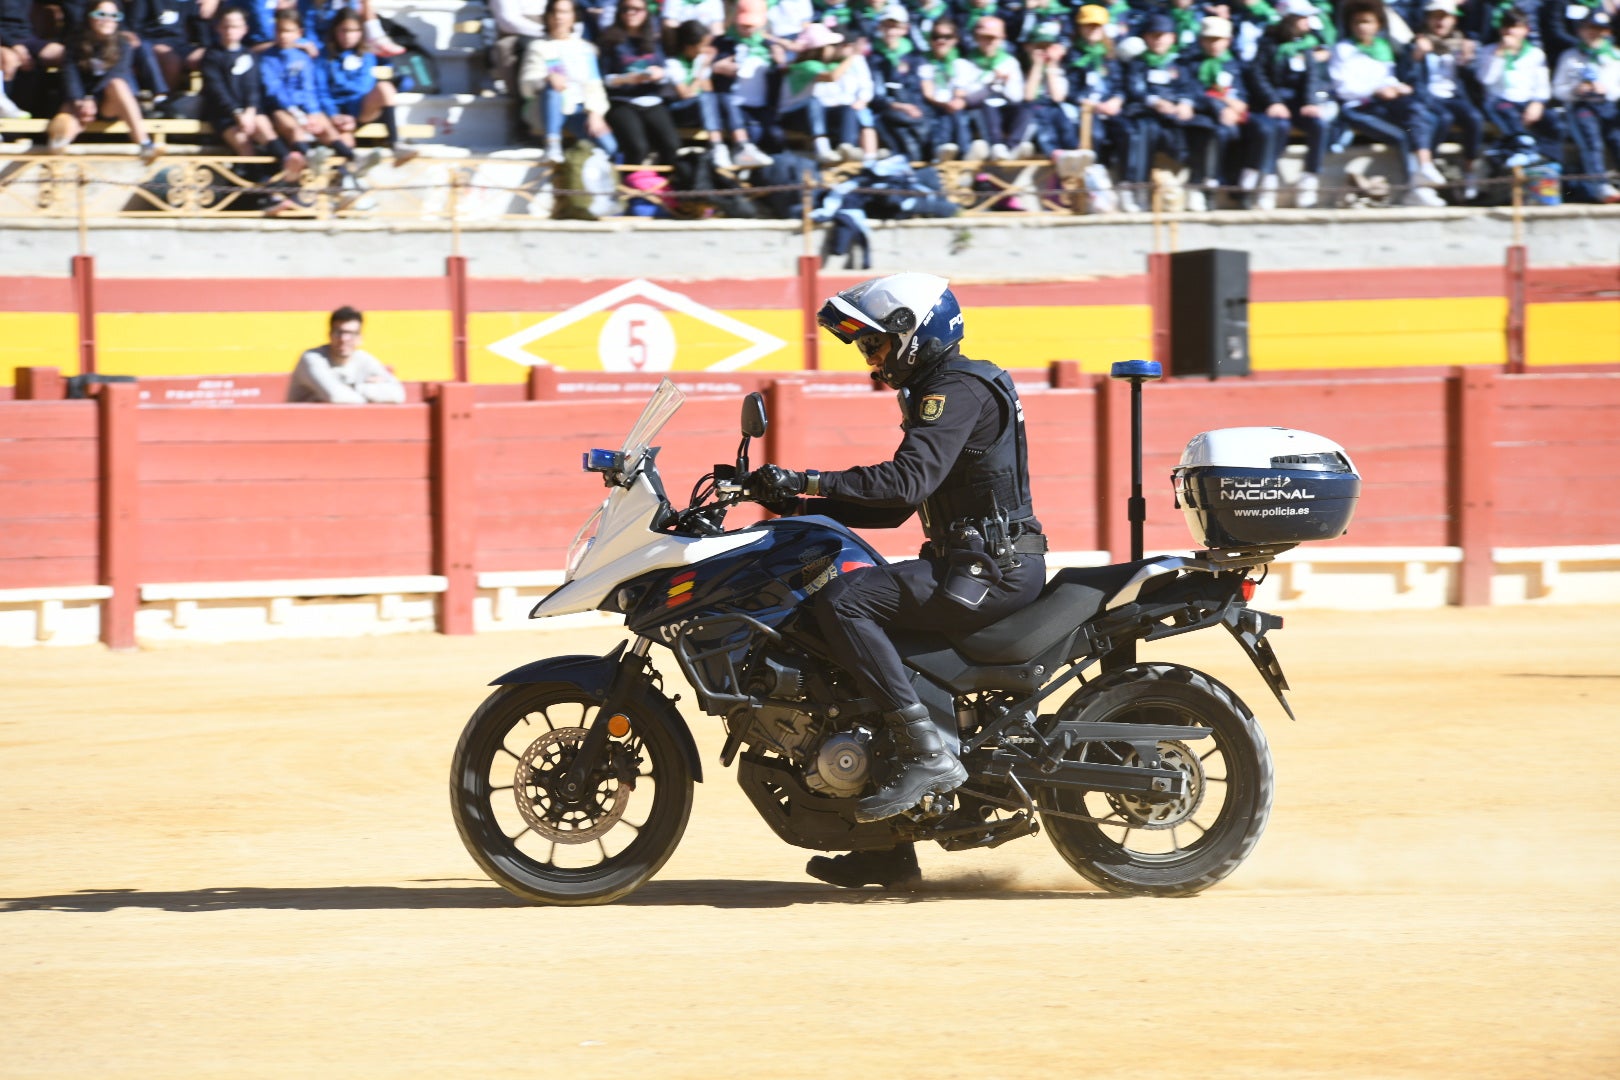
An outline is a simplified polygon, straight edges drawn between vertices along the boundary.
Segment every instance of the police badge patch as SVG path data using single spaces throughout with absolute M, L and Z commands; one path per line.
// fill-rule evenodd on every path
M 946 400 L 946 396 L 942 394 L 931 394 L 923 397 L 920 406 L 919 415 L 921 420 L 925 422 L 935 422 L 942 416 Z

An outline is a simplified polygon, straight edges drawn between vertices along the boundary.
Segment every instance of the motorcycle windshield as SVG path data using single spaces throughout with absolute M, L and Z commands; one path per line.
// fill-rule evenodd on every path
M 664 426 L 683 404 L 685 396 L 671 380 L 665 377 L 652 395 L 642 413 L 631 429 L 623 448 L 626 474 L 633 470 Z

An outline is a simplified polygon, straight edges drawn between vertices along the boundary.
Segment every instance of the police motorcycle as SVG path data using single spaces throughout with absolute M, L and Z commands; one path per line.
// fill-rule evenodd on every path
M 1195 894 L 1231 874 L 1259 841 L 1272 803 L 1273 767 L 1265 735 L 1248 707 L 1217 679 L 1181 664 L 1135 662 L 1135 644 L 1219 626 L 1231 633 L 1290 716 L 1285 677 L 1266 637 L 1283 619 L 1248 607 L 1259 574 L 1281 550 L 1344 533 L 1359 495 L 1359 477 L 1342 447 L 1317 435 L 1280 428 L 1228 428 L 1195 436 L 1173 474 L 1176 497 L 1202 550 L 1142 558 L 1140 392 L 1159 365 L 1140 361 L 1115 366 L 1134 388 L 1133 559 L 1115 565 L 1057 570 L 1036 603 L 964 637 L 895 633 L 896 644 L 942 735 L 970 772 L 966 784 L 883 821 L 858 822 L 853 809 L 890 761 L 877 708 L 829 658 L 807 602 L 835 576 L 885 561 L 865 540 L 825 516 L 787 517 L 727 531 L 726 510 L 749 497 L 748 443 L 767 429 L 763 398 L 747 396 L 737 459 L 700 480 L 684 510 L 672 504 L 659 477 L 654 439 L 684 399 L 671 381 L 661 383 L 619 451 L 590 450 L 583 467 L 600 475 L 609 493 L 570 546 L 564 584 L 535 605 L 531 618 L 601 610 L 622 615 L 633 637 L 604 656 L 560 655 L 507 671 L 468 722 L 455 750 L 450 780 L 453 815 L 468 852 L 493 880 L 527 901 L 558 905 L 604 904 L 626 896 L 657 874 L 681 840 L 703 770 L 696 744 L 652 655 L 654 645 L 669 650 L 703 712 L 720 719 L 727 731 L 722 754 L 757 811 L 783 842 L 828 851 L 884 850 L 899 842 L 932 840 L 948 851 L 993 847 L 1045 830 L 1062 858 L 1087 881 L 1119 895 L 1179 896 Z

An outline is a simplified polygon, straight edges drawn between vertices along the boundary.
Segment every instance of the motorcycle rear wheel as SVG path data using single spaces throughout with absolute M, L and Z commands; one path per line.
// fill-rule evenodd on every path
M 567 683 L 503 685 L 487 698 L 471 717 L 456 748 L 450 778 L 451 809 L 460 835 L 471 856 L 493 880 L 517 896 L 541 904 L 571 906 L 606 904 L 631 893 L 652 877 L 672 855 L 683 834 L 693 802 L 693 781 L 688 761 L 661 712 L 674 706 L 647 687 L 632 694 L 621 710 L 631 723 L 628 735 L 609 740 L 602 762 L 582 799 L 565 803 L 551 788 L 572 761 L 599 707 L 591 692 Z
M 1179 724 L 1212 729 L 1212 736 L 1197 740 L 1160 742 L 1158 748 L 1165 766 L 1182 770 L 1189 778 L 1189 795 L 1173 804 L 1153 803 L 1099 793 L 1050 788 L 1033 790 L 1038 807 L 1101 819 L 1103 823 L 1044 815 L 1042 820 L 1058 853 L 1083 877 L 1113 894 L 1148 896 L 1189 896 L 1204 890 L 1232 873 L 1256 846 L 1268 820 L 1274 788 L 1273 765 L 1265 736 L 1251 712 L 1230 689 L 1206 674 L 1180 665 L 1152 663 L 1135 665 L 1092 682 L 1072 696 L 1059 712 L 1060 719 L 1118 723 Z M 1090 743 L 1071 749 L 1071 758 L 1114 764 L 1131 764 L 1135 756 L 1127 745 Z

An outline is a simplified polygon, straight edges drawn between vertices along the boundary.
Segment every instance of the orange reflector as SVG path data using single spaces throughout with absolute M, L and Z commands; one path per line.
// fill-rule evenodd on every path
M 1252 600 L 1255 594 L 1256 588 L 1256 582 L 1247 578 L 1242 581 L 1241 588 L 1243 598 L 1246 602 Z
M 608 719 L 608 733 L 615 738 L 622 738 L 630 733 L 630 723 L 627 716 L 620 714 L 615 714 Z

